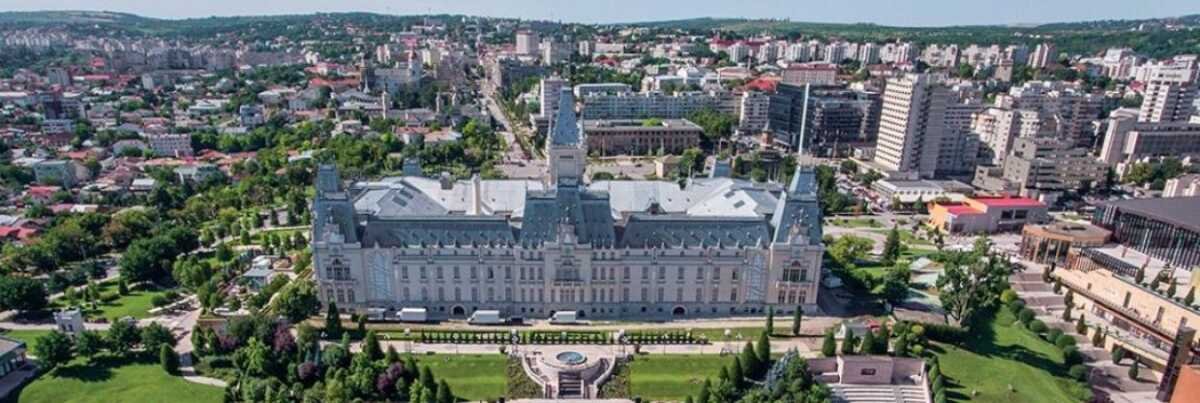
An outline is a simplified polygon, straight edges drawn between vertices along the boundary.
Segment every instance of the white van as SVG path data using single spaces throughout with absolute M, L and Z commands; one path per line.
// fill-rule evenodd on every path
M 505 323 L 498 310 L 477 310 L 468 318 L 467 323 L 474 325 L 496 325 Z
M 577 324 L 581 323 L 577 318 L 577 313 L 574 311 L 558 311 L 550 318 L 549 322 L 552 324 L 562 324 L 566 325 L 573 324 Z
M 399 320 L 403 322 L 427 322 L 427 312 L 425 308 L 403 308 L 398 314 Z

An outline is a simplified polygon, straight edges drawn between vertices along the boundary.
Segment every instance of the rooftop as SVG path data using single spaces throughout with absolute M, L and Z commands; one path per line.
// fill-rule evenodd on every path
M 978 196 L 970 199 L 990 208 L 1021 207 L 1047 207 L 1044 203 L 1034 199 L 1022 197 L 998 196 L 1000 197 Z
M 1200 196 L 1193 197 L 1162 198 L 1146 199 L 1133 199 L 1108 202 L 1104 205 L 1114 207 L 1123 213 L 1130 213 L 1147 217 L 1181 226 L 1194 231 L 1200 232 Z
M 956 205 L 944 205 L 948 213 L 954 215 L 971 215 L 982 214 L 983 212 L 973 207 L 966 205 L 958 204 Z

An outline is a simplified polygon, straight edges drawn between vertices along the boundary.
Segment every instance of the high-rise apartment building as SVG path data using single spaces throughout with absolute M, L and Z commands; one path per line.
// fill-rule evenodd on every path
M 515 53 L 519 55 L 524 55 L 533 56 L 537 55 L 539 50 L 540 38 L 538 33 L 530 30 L 521 30 L 516 33 L 516 38 Z
M 559 96 L 563 88 L 567 85 L 567 81 L 557 76 L 553 76 L 544 78 L 540 81 L 539 90 L 539 94 L 540 114 L 545 117 L 550 117 L 557 113 L 557 108 Z
M 939 77 L 926 74 L 908 74 L 888 80 L 883 96 L 883 104 L 875 160 L 884 169 L 895 175 L 917 176 L 925 178 L 965 174 L 973 170 L 978 149 L 978 139 L 969 133 L 972 116 L 983 107 L 976 90 L 965 84 L 950 86 Z
M 1143 100 L 1137 121 L 1159 123 L 1188 121 L 1196 111 L 1195 103 L 1197 90 L 1196 79 L 1196 68 L 1189 64 L 1173 63 L 1147 67 Z
M 1037 111 L 1024 109 L 1013 109 L 992 107 L 984 110 L 974 116 L 971 127 L 972 133 L 978 137 L 980 142 L 983 146 L 979 162 L 994 165 L 1000 165 L 1011 149 L 1014 141 L 1018 138 L 1036 137 L 1048 130 L 1052 132 L 1055 128 L 1050 119 L 1044 126 L 1042 117 Z
M 1044 68 L 1053 63 L 1057 62 L 1058 54 L 1055 45 L 1051 43 L 1043 43 L 1036 46 L 1029 60 L 1029 66 L 1037 69 Z

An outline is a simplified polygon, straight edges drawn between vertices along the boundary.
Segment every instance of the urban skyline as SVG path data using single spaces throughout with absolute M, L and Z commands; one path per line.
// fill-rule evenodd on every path
M 1047 3 L 1032 0 L 1004 1 L 959 2 L 947 0 L 919 1 L 865 0 L 869 5 L 848 13 L 841 2 L 821 1 L 802 4 L 776 0 L 731 3 L 707 0 L 696 2 L 665 1 L 646 3 L 621 0 L 582 2 L 566 7 L 554 0 L 520 0 L 501 2 L 478 0 L 447 2 L 421 0 L 389 4 L 366 0 L 351 0 L 333 3 L 309 0 L 285 1 L 239 2 L 225 0 L 183 3 L 157 2 L 142 0 L 119 0 L 100 3 L 78 0 L 66 0 L 50 4 L 34 0 L 12 0 L 2 7 L 8 11 L 75 10 L 123 12 L 158 18 L 204 18 L 214 16 L 246 16 L 300 14 L 332 12 L 368 12 L 398 15 L 427 14 L 453 14 L 584 23 L 628 23 L 712 17 L 717 18 L 784 19 L 792 21 L 822 23 L 866 23 L 904 27 L 930 27 L 972 25 L 1017 25 L 1106 20 L 1165 18 L 1200 13 L 1200 7 L 1183 0 L 1162 0 L 1139 2 L 1069 0 Z

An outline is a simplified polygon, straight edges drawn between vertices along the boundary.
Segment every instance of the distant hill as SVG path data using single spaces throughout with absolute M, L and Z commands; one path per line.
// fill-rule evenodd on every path
M 43 25 L 66 24 L 124 24 L 135 23 L 140 24 L 152 21 L 161 21 L 155 19 L 127 13 L 100 11 L 9 11 L 0 13 L 0 24 Z
M 1200 27 L 1200 15 L 1134 20 L 1111 20 L 1024 25 L 981 25 L 930 27 L 902 27 L 865 23 L 822 23 L 767 19 L 701 18 L 606 25 L 677 29 L 698 33 L 720 30 L 735 36 L 748 36 L 765 33 L 788 37 L 837 38 L 853 41 L 883 42 L 897 40 L 911 41 L 921 45 L 933 43 L 966 45 L 971 44 L 1035 44 L 1049 40 L 1054 42 L 1062 52 L 1078 54 L 1096 54 L 1109 47 L 1129 47 L 1150 57 L 1161 57 L 1187 53 L 1200 53 L 1200 29 L 1184 30 L 1157 29 L 1169 25 Z M 298 39 L 318 39 L 327 34 L 313 27 L 345 23 L 383 30 L 398 30 L 423 18 L 435 18 L 454 25 L 462 16 L 436 15 L 432 16 L 379 14 L 366 12 L 166 19 L 151 18 L 126 13 L 95 11 L 37 11 L 33 12 L 0 12 L 0 29 L 40 26 L 61 26 L 79 33 L 103 35 L 123 34 L 156 36 L 166 38 L 210 38 L 222 33 L 237 33 L 245 40 L 268 40 L 282 35 Z M 501 18 L 491 20 L 512 20 Z
M 1106 20 L 1036 24 L 921 26 L 912 27 L 904 26 L 889 26 L 870 23 L 829 23 L 809 22 L 769 19 L 718 18 L 705 17 L 688 19 L 636 22 L 625 25 L 659 28 L 670 28 L 692 30 L 722 30 L 736 32 L 788 32 L 812 30 L 837 30 L 848 31 L 871 30 L 914 32 L 931 31 L 998 29 L 1053 31 L 1103 30 L 1110 31 L 1118 31 L 1134 29 L 1146 24 L 1162 24 L 1169 23 L 1187 25 L 1200 25 L 1200 13 L 1186 16 L 1128 20 Z

